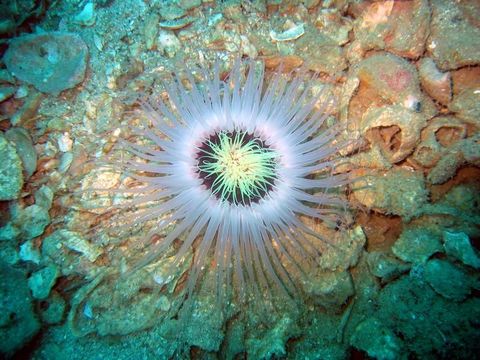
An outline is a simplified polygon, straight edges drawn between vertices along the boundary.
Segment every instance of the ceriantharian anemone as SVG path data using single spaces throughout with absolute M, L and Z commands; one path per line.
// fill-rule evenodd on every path
M 120 148 L 132 155 L 119 166 L 141 185 L 130 205 L 137 210 L 134 217 L 127 220 L 127 224 L 137 224 L 157 219 L 153 229 L 144 237 L 167 232 L 159 241 L 150 245 L 141 265 L 147 264 L 165 255 L 180 236 L 184 241 L 177 245 L 173 267 L 177 266 L 193 247 L 195 255 L 189 273 L 186 290 L 191 295 L 203 271 L 215 271 L 218 297 L 233 287 L 239 295 L 245 295 L 245 288 L 253 289 L 252 294 L 264 294 L 268 289 L 277 288 L 289 294 L 295 293 L 296 286 L 285 265 L 289 263 L 297 269 L 302 269 L 301 260 L 291 252 L 300 253 L 300 259 L 318 257 L 318 251 L 308 238 L 318 235 L 301 220 L 301 216 L 322 220 L 330 220 L 340 214 L 346 202 L 329 190 L 349 182 L 346 174 L 332 174 L 333 160 L 344 143 L 337 140 L 340 126 L 326 126 L 326 107 L 331 105 L 331 97 L 319 104 L 319 93 L 315 95 L 309 77 L 301 73 L 290 81 L 278 70 L 267 81 L 264 64 L 237 60 L 228 76 L 222 79 L 218 61 L 212 71 L 196 68 L 201 81 L 196 80 L 190 71 L 185 71 L 185 79 L 174 78 L 164 84 L 168 98 L 141 101 L 141 108 L 148 122 L 143 128 L 132 128 L 136 140 L 123 140 Z

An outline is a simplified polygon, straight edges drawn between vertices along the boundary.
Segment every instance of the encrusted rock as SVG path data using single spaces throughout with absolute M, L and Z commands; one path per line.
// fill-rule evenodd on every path
M 182 17 L 186 15 L 186 11 L 177 5 L 176 2 L 165 2 L 167 3 L 161 5 L 159 11 L 162 18 L 162 19 L 169 20 L 174 20 Z
M 448 104 L 452 97 L 452 82 L 450 72 L 441 72 L 431 58 L 422 58 L 418 64 L 419 74 L 422 85 L 426 92 L 435 100 L 444 105 Z
M 399 359 L 404 350 L 404 345 L 401 339 L 396 336 L 394 332 L 381 321 L 374 316 L 363 321 L 357 325 L 350 339 L 350 344 L 356 348 L 365 351 L 370 357 L 375 359 L 390 360 Z
M 19 256 L 22 261 L 30 261 L 36 264 L 40 264 L 41 258 L 40 252 L 38 248 L 34 246 L 34 240 L 29 240 L 25 242 L 20 246 Z
M 44 239 L 42 243 L 42 253 L 53 258 L 57 257 L 56 253 L 57 253 L 64 247 L 68 249 L 82 254 L 88 261 L 93 262 L 102 254 L 102 249 L 95 245 L 89 242 L 81 236 L 81 234 L 71 231 L 63 229 L 59 229 Z
M 48 210 L 38 205 L 34 204 L 23 209 L 20 209 L 18 213 L 13 220 L 14 224 L 20 229 L 23 239 L 26 240 L 32 239 L 42 234 L 47 226 L 51 221 Z
M 398 260 L 393 257 L 389 256 L 383 252 L 374 251 L 367 253 L 367 262 L 370 272 L 375 276 L 381 279 L 382 283 L 386 283 L 404 273 L 410 269 L 410 266 L 405 264 Z
M 480 133 L 476 133 L 475 135 L 457 142 L 446 151 L 428 175 L 427 179 L 433 184 L 439 184 L 443 183 L 455 175 L 456 171 L 462 166 L 466 164 L 471 164 L 476 166 L 480 166 Z
M 40 300 L 46 299 L 49 295 L 52 288 L 55 283 L 59 273 L 58 269 L 56 265 L 51 264 L 46 267 L 34 273 L 30 276 L 28 280 L 28 284 L 34 298 Z
M 173 256 L 159 259 L 159 260 L 149 265 L 145 266 L 145 270 L 150 273 L 153 280 L 156 284 L 162 287 L 166 285 L 169 293 L 173 293 L 176 287 L 178 281 L 185 272 L 187 272 L 191 265 L 192 259 L 192 254 L 188 253 L 187 255 L 177 262 L 177 257 Z M 172 266 L 176 263 L 175 267 Z
M 51 208 L 53 200 L 54 194 L 50 187 L 46 186 L 47 185 L 42 185 L 35 193 L 34 195 L 35 199 L 35 204 L 47 210 L 47 212 Z
M 381 149 L 383 155 L 393 164 L 403 160 L 412 153 L 420 138 L 420 132 L 426 125 L 426 119 L 424 115 L 407 109 L 399 104 L 394 106 L 374 107 L 370 108 L 364 115 L 361 121 L 361 131 L 372 145 L 377 146 Z
M 35 149 L 31 138 L 28 132 L 23 128 L 19 127 L 15 127 L 10 129 L 5 133 L 5 137 L 15 144 L 18 153 L 22 161 L 23 166 L 25 173 L 27 179 L 30 178 L 35 171 L 37 166 L 37 154 Z
M 423 108 L 421 102 L 422 96 L 419 86 L 418 75 L 414 66 L 406 60 L 397 56 L 387 53 L 378 53 L 367 58 L 358 64 L 357 73 L 362 84 L 369 87 L 385 100 L 394 104 L 400 104 L 409 109 L 415 111 L 419 111 Z
M 57 292 L 53 291 L 52 292 L 49 297 L 42 302 L 42 306 L 40 310 L 40 313 L 42 321 L 50 325 L 57 324 L 61 322 L 65 313 L 66 305 L 65 301 Z
M 150 13 L 152 14 L 148 14 L 144 22 L 143 29 L 144 36 L 147 50 L 151 50 L 156 46 L 156 42 L 158 34 L 158 25 L 160 18 L 156 13 Z
M 428 197 L 428 193 L 425 187 L 425 181 L 422 172 L 409 170 L 402 168 L 395 168 L 388 171 L 369 171 L 365 176 L 354 183 L 353 194 L 357 200 L 368 208 L 387 214 L 401 215 L 407 221 L 421 213 L 421 206 L 426 203 Z
M 37 91 L 31 91 L 25 99 L 23 105 L 10 119 L 11 124 L 14 126 L 18 125 L 27 127 L 31 127 L 36 118 L 38 109 L 44 96 L 43 94 Z
M 331 310 L 332 309 L 338 310 L 347 302 L 348 298 L 355 293 L 351 276 L 348 271 L 339 271 L 337 272 L 320 272 L 304 281 L 303 287 L 306 293 L 310 295 L 315 303 Z
M 265 61 L 265 67 L 268 69 L 279 69 L 281 64 L 281 69 L 285 72 L 289 72 L 293 70 L 302 66 L 304 61 L 299 56 L 293 55 L 287 56 L 276 56 L 266 57 L 264 61 Z
M 478 209 L 478 205 L 480 202 L 480 193 L 477 186 L 474 184 L 462 184 L 455 186 L 448 191 L 443 197 L 432 204 L 427 204 L 423 206 L 422 213 L 429 216 L 436 216 L 440 215 L 440 217 L 450 232 L 462 232 L 473 238 L 480 236 L 480 231 L 478 227 L 480 223 L 480 215 Z
M 457 114 L 456 116 L 468 123 L 480 128 L 480 87 L 475 88 L 467 88 L 462 91 L 458 94 L 454 96 L 453 100 L 449 106 L 449 110 Z
M 15 84 L 15 78 L 5 69 L 0 69 L 0 83 L 3 84 Z
M 371 144 L 371 149 L 361 152 L 339 159 L 335 167 L 336 171 L 340 173 L 349 171 L 353 169 L 364 168 L 369 168 L 385 170 L 392 168 L 393 164 L 389 161 L 385 155 L 384 148 L 379 145 L 374 143 L 375 144 Z
M 440 235 L 427 229 L 419 228 L 408 229 L 404 230 L 393 246 L 392 251 L 397 257 L 404 261 L 416 264 L 420 264 L 424 263 L 434 254 L 438 252 L 442 252 L 443 249 L 441 244 Z
M 463 66 L 474 65 L 480 63 L 480 27 L 478 23 L 478 18 L 480 18 L 480 8 L 476 1 L 439 1 L 431 1 L 432 9 L 432 14 L 431 33 L 427 43 L 427 49 L 431 56 L 442 70 L 446 70 L 455 69 Z
M 356 226 L 355 228 L 341 233 L 341 235 L 336 237 L 334 233 L 331 236 L 327 235 L 329 240 L 328 240 L 333 246 L 327 246 L 323 252 L 319 260 L 319 265 L 322 270 L 330 271 L 341 270 L 345 270 L 356 265 L 364 248 L 366 241 L 366 237 L 361 226 Z
M 101 272 L 91 281 L 77 291 L 70 302 L 71 308 L 67 318 L 68 325 L 75 335 L 82 336 L 92 333 L 96 333 L 101 336 L 112 335 L 124 335 L 143 330 L 166 321 L 170 308 L 177 312 L 180 300 L 172 295 L 161 295 L 161 288 L 152 280 L 147 271 L 143 268 L 121 279 L 116 276 L 111 276 L 109 269 L 105 269 Z M 166 297 L 170 305 L 166 307 Z M 167 307 L 169 310 L 164 311 Z
M 28 85 L 22 85 L 20 86 L 19 86 L 15 94 L 15 98 L 18 99 L 23 99 L 25 98 L 30 94 Z
M 262 334 L 255 334 L 255 337 L 251 336 L 246 340 L 248 355 L 249 358 L 258 359 L 279 358 L 287 355 L 286 344 L 293 331 L 295 324 L 291 318 L 287 314 L 277 321 L 274 327 L 262 332 Z
M 416 147 L 412 158 L 417 162 L 424 167 L 431 167 L 435 165 L 442 156 L 450 151 L 449 148 L 456 143 L 467 136 L 467 125 L 454 116 L 442 116 L 430 120 L 427 126 L 422 131 L 420 144 Z
M 197 296 L 192 313 L 192 314 L 182 313 L 184 317 L 190 316 L 190 326 L 185 328 L 186 338 L 190 344 L 208 351 L 219 351 L 224 336 L 223 323 L 223 317 L 217 310 L 214 297 L 209 294 L 205 296 Z
M 328 34 L 329 37 L 336 42 L 337 45 L 343 45 L 349 42 L 349 34 L 352 29 L 352 25 L 351 21 L 347 18 L 342 16 L 341 12 L 335 8 L 325 8 L 320 10 L 317 17 L 315 21 L 315 26 L 323 33 Z
M 62 133 L 64 134 L 59 135 L 58 140 L 57 138 L 58 148 L 59 150 L 64 153 L 65 152 L 71 151 L 73 145 L 73 141 L 71 138 L 69 133 L 67 132 Z
M 476 269 L 480 269 L 480 260 L 470 242 L 469 236 L 462 232 L 455 232 L 445 231 L 443 234 L 444 243 L 444 247 L 447 255 L 451 256 L 461 261 L 466 265 L 468 265 Z
M 15 241 L 18 237 L 20 235 L 20 231 L 19 230 L 12 222 L 9 222 L 2 227 L 0 227 L 0 241 Z
M 58 166 L 58 171 L 62 174 L 63 174 L 69 169 L 74 157 L 72 152 L 66 152 L 62 154 L 60 158 L 60 162 Z
M 112 205 L 112 198 L 107 191 L 94 190 L 97 189 L 113 189 L 119 187 L 120 178 L 120 174 L 116 173 L 105 167 L 100 167 L 90 172 L 82 179 L 81 189 L 83 192 L 81 198 L 81 203 L 83 208 L 99 214 L 103 212 L 104 209 Z
M 305 62 L 306 66 L 312 71 L 324 73 L 333 76 L 338 76 L 338 74 L 348 66 L 345 60 L 342 47 L 338 45 L 336 40 L 331 38 L 323 32 L 312 26 L 306 24 L 304 36 L 303 35 L 295 41 L 295 54 L 299 54 Z M 315 43 L 315 47 L 311 45 Z
M 18 198 L 23 185 L 22 162 L 13 144 L 6 139 L 4 135 L 0 132 L 0 200 L 12 200 Z
M 13 268 L 0 262 L 0 291 L 0 354 L 11 354 L 16 350 L 29 341 L 40 329 L 40 324 L 33 310 L 32 299 L 27 285 L 27 281 L 23 272 Z
M 157 42 L 159 51 L 166 54 L 166 57 L 173 58 L 177 52 L 181 49 L 181 43 L 172 31 L 160 30 Z
M 178 4 L 181 8 L 185 10 L 189 10 L 200 6 L 202 2 L 201 0 L 179 0 L 178 3 Z
M 12 86 L 0 86 L 0 103 L 14 95 L 16 91 L 16 88 Z
M 374 309 L 374 317 L 380 320 L 383 327 L 387 327 L 393 330 L 396 336 L 402 339 L 405 349 L 397 358 L 402 359 L 406 354 L 413 353 L 422 358 L 434 358 L 441 351 L 445 349 L 445 338 L 441 335 L 448 333 L 453 329 L 448 341 L 456 349 L 467 349 L 466 353 L 461 352 L 464 358 L 475 358 L 475 348 L 477 329 L 474 321 L 473 325 L 471 320 L 479 317 L 480 308 L 478 298 L 471 299 L 461 303 L 449 301 L 438 295 L 425 280 L 423 276 L 416 278 L 409 276 L 405 276 L 386 285 L 379 294 L 377 305 Z
M 81 11 L 81 12 L 77 14 L 74 18 L 74 22 L 83 26 L 91 26 L 95 24 L 96 17 L 95 8 L 95 3 L 93 2 L 89 2 L 85 4 L 85 5 Z
M 435 291 L 444 297 L 451 300 L 460 301 L 464 300 L 469 294 L 473 284 L 472 280 L 464 270 L 444 260 L 432 259 L 426 264 L 425 271 L 425 278 Z
M 476 66 L 474 67 L 464 67 L 450 72 L 451 74 L 453 85 L 453 94 L 457 95 L 467 89 L 476 89 L 480 88 L 480 67 Z
M 422 55 L 424 51 L 425 42 L 429 33 L 430 10 L 429 5 L 427 0 L 418 0 L 403 2 L 388 0 L 389 1 L 373 2 L 368 5 L 355 23 L 355 29 L 356 41 L 360 43 L 360 47 L 364 51 L 372 49 L 384 49 L 403 57 L 416 58 Z
M 21 36 L 12 40 L 4 56 L 4 60 L 8 70 L 14 75 L 21 80 L 31 84 L 42 92 L 53 94 L 57 94 L 63 90 L 72 88 L 83 81 L 87 63 L 88 49 L 81 37 L 76 34 L 57 32 L 49 32 L 51 33 L 32 34 Z
M 6 264 L 10 265 L 14 265 L 18 263 L 19 259 L 19 257 L 16 245 L 14 242 L 10 241 L 11 242 L 6 242 L 0 243 L 0 262 L 4 262 Z

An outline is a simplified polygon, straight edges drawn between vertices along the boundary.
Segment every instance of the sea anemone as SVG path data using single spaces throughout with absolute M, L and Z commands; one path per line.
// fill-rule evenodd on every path
M 301 271 L 302 267 L 293 251 L 303 259 L 317 258 L 319 252 L 311 242 L 311 236 L 320 236 L 300 220 L 302 216 L 329 221 L 337 219 L 345 205 L 344 200 L 329 190 L 349 182 L 346 174 L 333 174 L 333 159 L 345 143 L 337 140 L 340 126 L 327 126 L 325 109 L 332 104 L 331 97 L 319 104 L 319 94 L 314 94 L 311 78 L 300 71 L 290 81 L 280 70 L 266 80 L 265 66 L 259 62 L 237 60 L 228 76 L 222 78 L 219 63 L 214 64 L 213 71 L 195 69 L 200 81 L 188 70 L 182 82 L 179 75 L 164 84 L 168 98 L 140 101 L 141 108 L 147 120 L 146 126 L 130 128 L 135 140 L 121 140 L 120 148 L 131 155 L 126 161 L 113 164 L 128 172 L 129 176 L 143 185 L 133 190 L 136 195 L 127 206 L 135 208 L 135 215 L 127 220 L 127 227 L 156 219 L 155 227 L 144 237 L 165 233 L 160 241 L 151 243 L 144 258 L 135 268 L 148 264 L 169 252 L 177 238 L 184 240 L 175 249 L 174 269 L 193 247 L 194 257 L 187 281 L 187 294 L 191 295 L 203 271 L 215 271 L 218 296 L 222 296 L 226 289 L 234 288 L 243 296 L 247 287 L 263 295 L 266 289 L 278 288 L 291 295 L 297 287 L 284 264 L 289 263 Z

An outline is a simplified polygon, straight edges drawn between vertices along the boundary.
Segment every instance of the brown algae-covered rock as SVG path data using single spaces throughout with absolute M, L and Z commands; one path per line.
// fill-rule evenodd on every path
M 31 84 L 42 92 L 52 94 L 57 94 L 66 89 L 70 89 L 83 81 L 87 64 L 88 53 L 88 49 L 85 43 L 79 35 L 70 33 L 54 32 L 49 33 L 31 34 L 18 37 L 12 40 L 4 56 L 4 60 L 8 70 L 14 75 L 21 80 Z

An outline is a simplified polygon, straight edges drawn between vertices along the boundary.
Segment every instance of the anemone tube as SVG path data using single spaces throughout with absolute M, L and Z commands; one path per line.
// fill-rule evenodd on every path
M 179 236 L 184 235 L 184 240 L 176 252 L 174 266 L 180 263 L 196 239 L 200 238 L 187 282 L 188 295 L 192 294 L 203 269 L 208 268 L 207 258 L 213 253 L 218 299 L 233 284 L 232 272 L 240 294 L 244 296 L 246 286 L 251 287 L 260 295 L 266 289 L 275 286 L 290 295 L 297 288 L 285 267 L 286 260 L 301 271 L 302 266 L 293 258 L 292 250 L 309 259 L 319 254 L 307 237 L 317 234 L 299 219 L 299 215 L 325 220 L 338 215 L 345 203 L 340 197 L 330 194 L 329 189 L 349 183 L 348 174 L 331 175 L 332 159 L 344 145 L 337 138 L 340 127 L 325 127 L 325 110 L 332 98 L 317 106 L 318 97 L 312 94 L 311 82 L 304 74 L 289 81 L 279 72 L 275 73 L 266 86 L 264 64 L 238 60 L 226 80 L 220 80 L 219 64 L 215 64 L 212 75 L 206 70 L 198 69 L 203 78 L 202 84 L 197 83 L 190 72 L 186 71 L 187 85 L 176 79 L 165 84 L 168 100 L 141 102 L 142 111 L 151 124 L 143 129 L 132 129 L 145 143 L 125 140 L 121 142 L 121 149 L 128 152 L 135 158 L 124 162 L 122 168 L 143 185 L 137 192 L 143 194 L 132 201 L 138 209 L 137 215 L 127 221 L 134 224 L 161 218 L 147 236 L 158 233 L 171 224 L 176 224 L 160 242 L 150 245 L 144 258 L 136 267 L 145 265 L 161 257 Z

